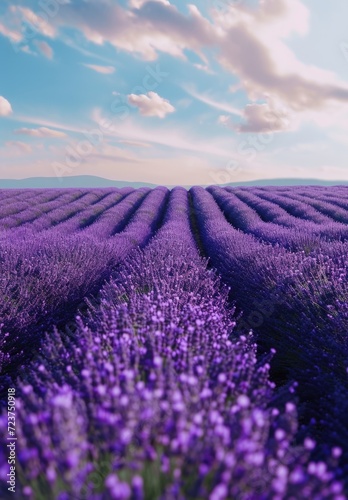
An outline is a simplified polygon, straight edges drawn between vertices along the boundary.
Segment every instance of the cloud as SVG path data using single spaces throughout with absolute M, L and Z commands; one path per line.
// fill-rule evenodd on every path
M 203 71 L 209 74 L 216 74 L 210 68 L 207 64 L 203 64 L 195 63 L 194 66 L 196 68 L 199 70 Z
M 22 39 L 22 34 L 18 31 L 9 28 L 2 23 L 0 23 L 0 34 L 10 39 L 10 41 L 14 42 L 15 43 L 19 43 Z
M 288 47 L 285 42 L 286 38 L 294 34 L 303 35 L 307 33 L 309 24 L 309 11 L 300 0 L 264 0 L 258 8 L 249 10 L 241 7 L 234 9 L 234 15 L 226 16 L 221 20 L 221 27 L 223 31 L 219 45 L 220 51 L 218 58 L 221 64 L 232 73 L 236 74 L 241 80 L 244 89 L 252 100 L 263 99 L 266 93 L 293 114 L 293 119 L 306 118 L 307 111 L 321 112 L 330 109 L 333 104 L 348 103 L 348 88 L 347 84 L 338 80 L 334 73 L 302 63 Z M 245 110 L 246 117 L 254 121 L 259 121 L 260 115 L 264 110 L 256 107 Z
M 112 74 L 115 72 L 115 68 L 113 66 L 109 66 L 95 65 L 83 63 L 84 66 L 96 72 L 103 74 Z
M 274 107 L 268 103 L 256 104 L 248 104 L 244 110 L 244 123 L 238 125 L 236 128 L 239 132 L 274 132 L 288 129 L 289 123 L 288 115 L 283 111 Z
M 13 112 L 12 109 L 11 105 L 7 99 L 6 99 L 2 96 L 0 96 L 0 117 L 3 116 L 8 116 Z
M 218 118 L 218 123 L 222 125 L 228 125 L 230 121 L 230 116 L 228 115 L 220 115 Z
M 128 145 L 132 147 L 148 148 L 151 147 L 150 144 L 144 142 L 129 140 L 119 140 L 121 141 L 117 141 L 121 144 Z
M 140 9 L 144 4 L 146 4 L 148 0 L 130 0 L 129 4 L 134 8 Z M 167 0 L 153 0 L 151 1 L 156 1 L 168 6 L 170 6 L 170 2 Z
M 95 150 L 88 156 L 92 159 L 111 160 L 115 162 L 117 161 L 137 163 L 140 160 L 126 149 L 115 146 L 108 144 L 104 144 L 100 151 Z
M 144 60 L 155 60 L 160 52 L 164 52 L 185 59 L 185 49 L 192 49 L 204 56 L 201 51 L 202 45 L 207 45 L 212 42 L 214 35 L 209 21 L 203 17 L 194 5 L 188 5 L 189 14 L 185 15 L 167 1 L 145 1 L 135 0 L 129 8 L 124 8 L 119 3 L 91 0 L 84 3 L 82 10 L 78 2 L 71 2 L 61 5 L 56 15 L 48 21 L 27 7 L 13 6 L 9 9 L 12 15 L 12 23 L 24 25 L 28 22 L 33 31 L 53 39 L 60 29 L 68 27 L 79 30 L 87 40 L 98 45 L 109 43 L 119 49 L 140 55 Z
M 348 101 L 348 86 L 335 81 L 334 77 L 330 73 L 321 70 L 307 69 L 303 63 L 297 62 L 297 70 L 284 73 L 268 46 L 262 42 L 254 32 L 246 27 L 239 25 L 229 32 L 222 47 L 222 53 L 220 57 L 222 64 L 232 71 L 237 72 L 242 79 L 244 88 L 252 99 L 263 98 L 266 91 L 284 102 L 297 113 L 309 109 L 320 109 L 331 100 L 340 101 Z M 289 69 L 291 65 L 289 61 Z
M 243 110 L 237 108 L 227 103 L 222 102 L 216 98 L 214 98 L 206 94 L 203 94 L 195 91 L 191 86 L 187 85 L 182 87 L 190 96 L 208 105 L 213 108 L 233 114 L 238 116 L 242 116 Z
M 18 150 L 22 153 L 24 153 L 28 154 L 32 152 L 32 148 L 31 145 L 28 144 L 20 141 L 9 141 L 5 143 L 5 146 L 10 148 L 14 148 Z
M 18 24 L 19 20 L 26 24 L 27 28 L 27 34 L 23 36 L 26 36 L 31 39 L 33 34 L 37 34 L 39 33 L 47 37 L 52 38 L 56 37 L 57 31 L 54 25 L 47 20 L 47 15 L 41 11 L 37 14 L 29 8 L 13 5 L 9 9 L 9 15 L 13 23 Z
M 238 132 L 261 133 L 277 132 L 289 129 L 289 118 L 287 112 L 275 106 L 270 102 L 265 103 L 252 103 L 247 105 L 241 114 L 242 122 L 233 121 L 229 115 L 220 115 L 218 118 L 218 123 Z
M 15 134 L 20 135 L 24 135 L 43 138 L 62 138 L 68 136 L 65 133 L 45 127 L 40 127 L 36 129 L 30 128 L 21 128 L 14 131 Z
M 47 42 L 43 41 L 36 41 L 35 44 L 41 53 L 43 55 L 48 59 L 53 59 L 53 50 L 52 48 Z
M 26 115 L 16 115 L 16 121 L 28 123 L 35 125 L 39 125 L 40 128 L 44 128 L 46 127 L 51 129 L 52 128 L 65 131 L 65 132 L 82 133 L 88 132 L 86 129 L 78 126 L 74 126 L 71 122 L 67 123 L 61 123 L 50 120 L 41 117 Z
M 214 157 L 227 159 L 230 155 L 233 142 L 231 138 L 220 140 L 212 138 L 208 141 L 202 142 L 198 135 L 193 134 L 191 129 L 181 126 L 179 130 L 178 127 L 152 126 L 148 126 L 144 127 L 135 123 L 130 119 L 122 120 L 122 123 L 118 120 L 113 121 L 113 115 L 104 116 L 100 109 L 96 108 L 93 112 L 92 118 L 101 130 L 104 136 L 120 139 L 132 140 L 154 144 L 168 148 L 175 151 L 183 150 L 206 156 L 209 155 Z
M 37 56 L 37 53 L 33 52 L 28 45 L 22 45 L 20 48 L 21 51 L 25 53 L 30 55 Z
M 142 94 L 138 95 L 134 94 L 128 94 L 128 103 L 139 108 L 141 115 L 150 117 L 155 116 L 160 118 L 164 118 L 167 114 L 175 111 L 175 108 L 171 105 L 169 101 L 161 97 L 155 92 L 149 92 L 146 94 Z
M 233 138 L 227 138 L 219 139 L 211 137 L 209 141 L 202 142 L 199 135 L 193 133 L 192 128 L 181 126 L 180 128 L 173 126 L 166 127 L 162 124 L 158 126 L 142 126 L 134 122 L 129 118 L 121 121 L 116 119 L 112 114 L 104 115 L 100 108 L 94 108 L 91 118 L 94 124 L 91 128 L 86 129 L 86 124 L 79 126 L 68 123 L 62 123 L 50 121 L 44 118 L 23 115 L 17 116 L 17 120 L 41 126 L 52 127 L 57 129 L 80 134 L 85 141 L 87 135 L 95 134 L 100 136 L 102 141 L 105 138 L 111 138 L 118 141 L 123 140 L 133 141 L 166 147 L 174 151 L 183 150 L 193 152 L 200 155 L 226 159 L 230 157 L 233 145 Z

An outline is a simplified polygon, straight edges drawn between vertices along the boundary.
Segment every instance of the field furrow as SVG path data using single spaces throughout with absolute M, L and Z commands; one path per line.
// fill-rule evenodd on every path
M 226 191 L 238 198 L 255 210 L 263 221 L 278 224 L 282 226 L 293 228 L 298 225 L 298 218 L 291 215 L 283 208 L 276 203 L 261 198 L 251 190 L 226 188 Z M 311 224 L 311 222 L 303 220 L 304 223 Z
M 302 195 L 295 193 L 293 193 L 288 195 L 291 199 L 305 203 L 313 207 L 317 210 L 324 215 L 329 217 L 333 222 L 348 224 L 348 211 L 329 201 L 324 198 L 316 199 L 318 198 L 312 198 L 307 195 Z
M 46 193 L 43 197 L 43 193 L 35 194 L 30 192 L 24 197 L 19 197 L 7 199 L 0 205 L 0 219 L 3 219 L 9 216 L 14 215 L 19 215 L 24 212 L 28 209 L 34 206 L 38 207 L 40 209 L 42 204 L 58 198 L 62 194 L 54 193 L 49 196 Z
M 91 203 L 85 202 L 83 207 L 77 212 L 67 219 L 52 228 L 47 229 L 49 230 L 53 230 L 68 234 L 85 229 L 93 224 L 104 212 L 120 203 L 127 195 L 127 192 L 121 193 L 117 191 L 113 193 L 109 193 L 105 196 L 104 194 L 100 194 L 98 198 Z
M 101 214 L 95 222 L 91 225 L 89 225 L 83 229 L 83 234 L 92 235 L 101 239 L 110 237 L 120 231 L 126 226 L 127 222 L 137 210 L 142 202 L 151 191 L 147 188 L 140 189 L 128 194 L 118 203 Z
M 67 213 L 74 210 L 74 203 L 78 203 L 80 198 L 85 197 L 87 193 L 72 191 L 64 193 L 62 196 L 59 196 L 52 201 L 48 202 L 47 213 L 45 213 L 45 210 L 41 210 L 40 204 L 37 205 L 30 203 L 30 199 L 27 203 L 27 209 L 21 209 L 20 213 L 16 213 L 3 218 L 0 222 L 2 229 L 8 229 L 20 227 L 24 223 L 26 222 L 27 217 L 26 212 L 29 211 L 30 229 L 35 231 L 44 229 L 58 222 L 62 216 L 62 211 Z M 94 194 L 90 197 L 94 199 Z

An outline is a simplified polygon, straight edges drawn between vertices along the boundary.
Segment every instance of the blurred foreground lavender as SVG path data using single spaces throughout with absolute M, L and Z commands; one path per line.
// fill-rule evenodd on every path
M 228 290 L 221 287 L 215 275 L 207 270 L 204 262 L 196 259 L 179 244 L 158 240 L 145 251 L 134 253 L 102 291 L 102 304 L 90 312 L 89 319 L 79 319 L 75 342 L 56 331 L 47 336 L 40 355 L 20 383 L 17 414 L 20 499 L 167 499 L 208 498 L 212 500 L 232 499 L 265 499 L 302 498 L 343 500 L 342 486 L 330 471 L 341 451 L 335 447 L 328 462 L 311 462 L 309 457 L 315 443 L 307 438 L 303 446 L 293 443 L 297 427 L 296 405 L 290 400 L 279 409 L 272 407 L 273 384 L 269 380 L 269 361 L 256 362 L 256 347 L 251 336 L 238 338 L 233 332 L 234 322 L 226 301 Z M 6 422 L 4 416 L 1 421 L 2 433 Z M 2 461 L 1 473 L 7 468 Z

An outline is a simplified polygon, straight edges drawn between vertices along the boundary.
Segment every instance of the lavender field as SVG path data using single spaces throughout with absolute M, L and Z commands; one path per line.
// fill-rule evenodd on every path
M 207 499 L 211 500 L 324 499 L 345 500 L 348 490 L 348 187 L 214 187 L 172 188 L 0 190 L 0 379 L 1 403 L 0 497 L 34 500 L 104 500 Z M 17 475 L 16 494 L 8 492 L 7 393 L 15 387 Z

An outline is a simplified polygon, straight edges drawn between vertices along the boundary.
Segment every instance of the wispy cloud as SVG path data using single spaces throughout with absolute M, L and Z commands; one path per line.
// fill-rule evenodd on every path
M 84 66 L 96 72 L 103 74 L 112 74 L 115 72 L 115 68 L 113 66 L 109 66 L 97 65 L 83 63 Z
M 154 92 L 149 92 L 146 94 L 139 94 L 141 95 L 132 94 L 128 95 L 128 100 L 129 104 L 137 107 L 140 111 L 141 115 L 149 117 L 155 116 L 160 118 L 164 118 L 167 114 L 172 113 L 175 111 L 174 105 L 173 107 L 168 100 L 163 98 Z
M 20 31 L 12 29 L 8 27 L 2 23 L 0 23 L 0 34 L 8 38 L 13 42 L 15 43 L 19 43 L 22 39 L 22 35 Z
M 140 148 L 147 148 L 151 147 L 149 143 L 131 140 L 120 140 L 119 143 L 128 146 Z
M 13 16 L 15 24 L 18 24 L 18 20 L 21 19 L 25 23 L 29 24 L 32 30 L 45 36 L 50 38 L 54 38 L 57 34 L 57 30 L 53 24 L 49 22 L 47 16 L 37 14 L 29 8 L 16 5 L 12 5 L 9 10 L 10 14 Z
M 23 45 L 20 47 L 20 51 L 33 56 L 37 56 L 37 53 L 30 49 L 29 45 Z
M 134 122 L 130 119 L 121 120 L 113 120 L 113 116 L 105 116 L 100 108 L 95 108 L 92 114 L 92 123 L 89 125 L 84 124 L 80 126 L 55 121 L 51 121 L 41 117 L 34 117 L 19 115 L 16 119 L 24 122 L 44 126 L 51 127 L 68 132 L 80 134 L 84 141 L 93 134 L 98 134 L 103 141 L 107 138 L 117 139 L 119 141 L 128 141 L 152 145 L 157 145 L 176 150 L 190 151 L 204 156 L 209 155 L 213 157 L 229 159 L 234 144 L 232 139 L 225 139 L 211 138 L 209 142 L 200 140 L 199 135 L 195 135 L 189 127 L 182 127 L 179 129 L 174 126 L 168 127 L 148 126 L 144 127 Z
M 229 141 L 212 138 L 208 141 L 202 141 L 198 135 L 194 134 L 190 128 L 182 126 L 179 130 L 176 126 L 148 126 L 144 127 L 130 119 L 126 119 L 121 122 L 117 120 L 112 121 L 112 117 L 105 117 L 100 109 L 95 109 L 93 113 L 93 119 L 98 127 L 100 127 L 105 137 L 112 137 L 135 141 L 145 142 L 171 148 L 173 150 L 179 150 L 195 152 L 200 155 L 208 155 L 226 159 L 230 157 L 234 140 L 228 139 Z M 110 127 L 102 127 L 110 121 Z
M 21 128 L 14 131 L 14 134 L 19 135 L 25 135 L 34 137 L 47 138 L 63 138 L 67 136 L 68 135 L 63 132 L 62 132 L 45 127 L 35 128 Z
M 209 74 L 214 74 L 214 71 L 206 64 L 195 63 L 194 66 L 196 68 Z
M 17 149 L 19 152 L 26 154 L 28 154 L 32 152 L 32 148 L 31 145 L 20 141 L 7 141 L 5 144 L 6 147 L 13 148 Z
M 53 59 L 53 51 L 52 47 L 46 42 L 44 41 L 35 41 L 35 44 L 38 49 L 42 55 L 43 55 L 48 59 Z
M 183 85 L 183 90 L 185 90 L 187 94 L 201 102 L 202 102 L 215 109 L 229 113 L 238 116 L 243 116 L 243 110 L 237 108 L 233 106 L 228 103 L 222 102 L 216 98 L 214 98 L 206 94 L 197 92 L 192 86 L 188 85 Z
M 64 123 L 52 120 L 50 120 L 45 117 L 35 116 L 17 114 L 9 119 L 22 123 L 34 125 L 38 125 L 42 128 L 51 128 L 65 131 L 66 132 L 79 133 L 83 133 L 87 131 L 87 128 L 69 123 Z

